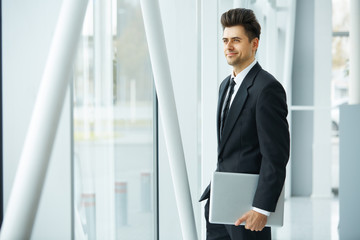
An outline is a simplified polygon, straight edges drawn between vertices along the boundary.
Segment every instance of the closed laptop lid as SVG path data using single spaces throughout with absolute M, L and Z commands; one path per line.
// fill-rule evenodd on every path
M 224 172 L 215 172 L 212 177 L 210 196 L 210 207 L 209 220 L 211 223 L 226 224 L 234 225 L 235 221 L 239 218 L 246 212 L 252 209 L 253 200 L 257 186 L 259 175 L 255 174 L 234 173 Z M 276 210 L 268 217 L 266 226 L 283 226 L 284 200 L 284 188 L 283 188 L 277 203 Z M 242 223 L 243 226 L 246 223 Z

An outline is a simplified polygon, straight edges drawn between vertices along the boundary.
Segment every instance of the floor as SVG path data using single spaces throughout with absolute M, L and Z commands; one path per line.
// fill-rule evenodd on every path
M 272 236 L 273 240 L 339 240 L 337 228 L 338 230 L 339 215 L 338 198 L 321 198 L 317 199 L 311 198 L 293 197 L 285 201 L 284 226 L 280 228 L 272 228 Z
M 338 240 L 339 206 L 337 197 L 327 198 L 295 197 L 285 200 L 284 222 L 284 226 L 280 228 L 272 228 L 272 236 L 273 240 Z M 337 196 L 339 185 L 339 140 L 338 136 L 333 136 L 332 139 L 332 183 L 332 190 Z

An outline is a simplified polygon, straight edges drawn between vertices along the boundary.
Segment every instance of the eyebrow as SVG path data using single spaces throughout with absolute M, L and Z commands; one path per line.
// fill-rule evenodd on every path
M 233 37 L 229 39 L 236 40 L 241 40 L 241 37 Z M 222 40 L 226 40 L 230 38 L 223 37 Z

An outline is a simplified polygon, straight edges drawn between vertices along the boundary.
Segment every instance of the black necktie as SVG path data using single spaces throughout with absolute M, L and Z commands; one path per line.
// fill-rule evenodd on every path
M 228 113 L 231 100 L 234 90 L 235 82 L 233 78 L 231 78 L 230 83 L 228 88 L 229 88 L 228 94 L 226 100 L 224 102 L 225 104 L 223 106 L 221 115 L 220 130 L 220 136 L 222 136 L 224 126 L 226 118 Z

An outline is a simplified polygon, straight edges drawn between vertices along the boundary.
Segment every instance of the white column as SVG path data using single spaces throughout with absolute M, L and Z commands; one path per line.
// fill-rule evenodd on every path
M 163 124 L 165 141 L 168 151 L 170 168 L 174 186 L 174 190 L 178 209 L 183 238 L 187 240 L 197 240 L 197 235 L 196 228 L 186 166 L 178 119 L 168 59 L 159 5 L 157 0 L 141 0 L 141 5 L 144 23 L 153 71 L 155 86 L 157 91 L 159 110 Z
M 291 126 L 292 120 L 291 118 L 292 112 L 290 109 L 292 105 L 292 84 L 291 84 L 293 64 L 294 42 L 295 29 L 296 9 L 296 0 L 290 0 L 288 4 L 287 21 L 286 31 L 285 48 L 285 53 L 283 67 L 284 65 L 283 72 L 283 83 L 285 90 L 287 94 L 287 102 L 289 110 L 288 113 L 288 118 L 290 133 L 291 131 Z M 290 159 L 287 165 L 286 179 L 285 186 L 285 197 L 291 197 L 291 155 Z
M 113 102 L 113 75 L 112 35 L 112 20 L 111 1 L 94 0 L 94 70 L 95 92 L 95 96 L 96 112 L 95 117 L 105 117 L 103 112 L 99 112 L 100 110 L 104 110 L 106 115 L 110 114 L 111 118 L 111 111 L 108 111 Z M 103 127 L 99 120 L 95 122 L 95 131 L 107 131 L 107 129 L 102 129 Z
M 360 229 L 358 225 L 358 217 L 360 214 L 360 208 L 354 207 L 359 203 L 360 193 L 359 187 L 360 177 L 359 173 L 360 165 L 359 158 L 360 160 L 360 150 L 359 146 L 360 138 L 360 128 L 359 124 L 360 120 L 360 105 L 344 105 L 340 107 L 340 114 L 341 120 L 340 124 L 339 145 L 340 154 L 339 169 L 339 240 L 360 239 Z
M 296 0 L 290 0 L 288 5 L 287 16 L 286 34 L 285 47 L 284 65 L 283 72 L 283 84 L 285 89 L 287 93 L 288 101 L 288 105 L 291 106 L 291 83 L 293 64 L 294 42 L 295 29 L 296 9 Z
M 314 38 L 314 66 L 314 110 L 313 155 L 313 172 L 312 197 L 331 197 L 331 118 L 330 114 L 331 98 L 331 62 L 332 32 L 331 17 L 332 19 L 331 3 L 327 0 L 319 0 L 314 2 Z
M 115 239 L 115 202 L 114 185 L 115 181 L 114 172 L 114 150 L 113 125 L 114 114 L 113 111 L 113 81 L 112 28 L 112 1 L 94 0 L 94 63 L 95 99 L 95 133 L 93 161 L 86 164 L 94 163 L 91 166 L 96 178 L 95 184 L 96 204 L 96 233 L 97 239 Z M 105 155 L 100 149 L 104 147 L 106 151 Z
M 211 174 L 215 171 L 217 162 L 217 146 L 216 123 L 216 113 L 218 93 L 218 81 L 226 76 L 229 71 L 223 75 L 219 77 L 218 61 L 226 62 L 223 55 L 222 50 L 218 52 L 219 44 L 222 44 L 220 40 L 222 35 L 218 33 L 220 22 L 218 15 L 218 0 L 202 0 L 201 9 L 202 24 L 201 35 L 201 69 L 202 73 L 201 84 L 201 107 L 202 131 L 201 140 L 202 146 L 201 159 L 201 191 L 204 191 L 211 179 Z M 204 218 L 204 214 L 202 211 L 202 239 L 205 239 L 206 235 L 206 223 Z
M 360 180 L 359 174 L 360 162 L 359 164 L 360 153 L 359 144 L 360 129 L 359 125 L 360 117 L 360 71 L 359 67 L 360 61 L 360 13 L 360 0 L 350 0 L 350 73 L 349 96 L 349 106 L 340 106 L 340 135 L 339 144 L 340 156 L 339 193 L 340 219 L 339 236 L 341 240 L 346 239 L 360 239 L 360 229 L 357 223 L 357 217 L 360 213 L 359 208 L 353 208 L 358 202 L 360 195 L 358 184 Z
M 93 24 L 84 24 L 82 33 L 83 37 L 82 41 L 80 41 L 81 47 L 82 57 L 83 58 L 79 57 L 83 68 L 83 79 L 89 79 L 90 73 L 90 69 L 89 65 L 90 57 L 89 50 L 91 47 L 89 36 L 93 36 Z M 83 105 L 80 118 L 83 120 L 84 131 L 86 140 L 90 138 L 91 122 L 89 116 L 91 116 L 91 108 L 94 106 L 91 106 L 90 85 L 89 81 L 84 80 L 83 90 L 83 99 L 84 105 Z M 89 18 L 93 16 L 93 6 L 92 2 L 90 2 L 85 16 L 84 23 L 90 22 Z M 74 108 L 75 117 L 78 117 L 75 115 L 80 113 L 75 110 L 80 108 Z
M 2 227 L 0 239 L 30 239 L 34 221 L 37 210 L 45 178 L 60 115 L 62 108 L 75 54 L 88 0 L 71 1 L 73 0 L 64 0 L 51 46 L 49 55 L 36 101 L 35 106 L 16 175 Z
M 349 104 L 360 104 L 360 67 L 359 69 L 360 61 L 360 0 L 351 0 L 350 3 L 350 58 L 349 62 L 350 66 L 350 72 L 349 70 L 350 75 L 349 92 Z
M 276 7 L 269 1 L 266 5 L 266 27 L 265 32 L 266 38 L 266 64 L 265 69 L 275 76 L 278 80 L 279 79 L 277 71 L 277 63 L 276 59 L 274 59 L 277 54 L 278 36 L 277 14 Z M 261 35 L 260 37 L 260 44 L 264 44 L 265 42 L 261 42 Z

